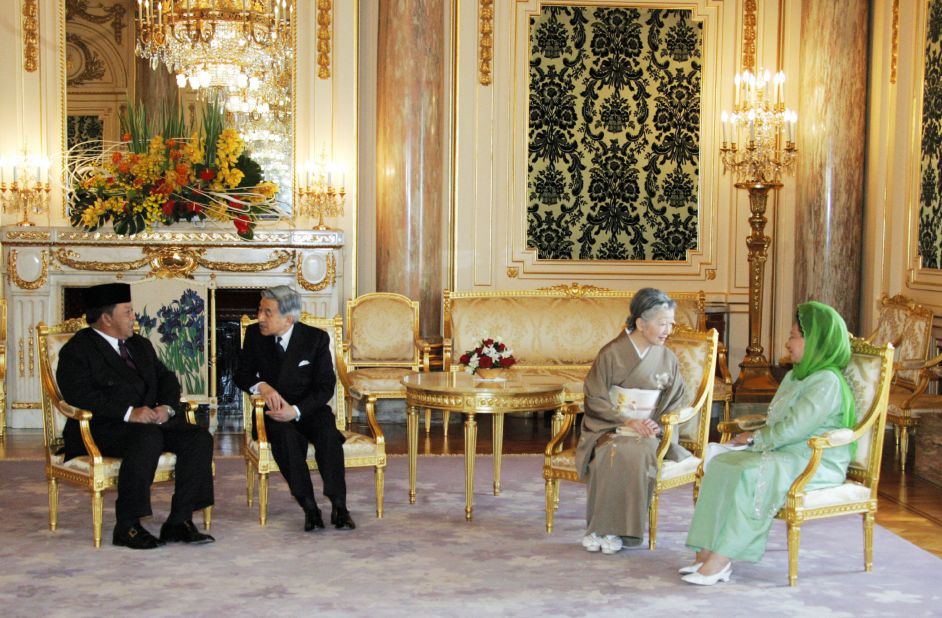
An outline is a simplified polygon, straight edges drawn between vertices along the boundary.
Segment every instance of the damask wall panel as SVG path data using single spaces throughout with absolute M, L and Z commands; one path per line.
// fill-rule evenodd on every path
M 677 261 L 687 259 L 687 252 L 698 248 L 699 227 L 700 109 L 703 23 L 692 20 L 690 10 L 561 6 L 546 6 L 530 20 L 528 163 L 527 170 L 527 242 L 542 260 L 632 260 Z
M 929 0 L 928 5 L 928 21 L 926 29 L 924 83 L 920 174 L 919 249 L 923 268 L 942 269 L 942 0 Z

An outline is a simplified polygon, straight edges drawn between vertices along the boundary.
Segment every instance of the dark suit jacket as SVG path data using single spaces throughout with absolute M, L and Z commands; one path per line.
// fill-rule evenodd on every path
M 106 340 L 89 327 L 78 331 L 61 349 L 56 374 L 57 384 L 66 403 L 91 411 L 93 415 L 91 426 L 93 433 L 107 432 L 109 427 L 123 427 L 128 407 L 168 405 L 179 410 L 181 389 L 177 377 L 158 358 L 151 342 L 140 335 L 134 335 L 125 342 L 138 371 L 131 370 Z M 69 419 L 64 430 L 66 459 L 85 453 L 76 422 Z
M 247 392 L 258 382 L 265 382 L 275 389 L 289 404 L 298 406 L 302 416 L 310 415 L 319 409 L 327 406 L 334 393 L 336 381 L 330 349 L 330 336 L 319 329 L 297 322 L 294 326 L 283 360 L 279 360 L 274 336 L 262 336 L 257 323 L 248 327 L 240 355 L 235 380 L 240 389 Z

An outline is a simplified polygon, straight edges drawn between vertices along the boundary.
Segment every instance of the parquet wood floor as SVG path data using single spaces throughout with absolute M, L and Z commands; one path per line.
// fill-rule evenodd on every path
M 908 473 L 900 474 L 891 448 L 887 447 L 880 483 L 880 499 L 877 520 L 879 524 L 936 556 L 942 557 L 942 487 Z M 535 454 L 542 453 L 551 433 L 551 421 L 548 415 L 507 416 L 504 434 L 504 453 Z M 424 433 L 424 426 L 420 420 L 419 454 L 459 455 L 463 453 L 463 434 L 461 420 L 457 415 L 452 415 L 448 438 L 443 437 L 440 415 L 436 417 L 429 434 Z M 0 441 L 0 459 L 42 459 L 42 438 L 41 431 L 8 429 L 8 433 Z M 404 422 L 382 422 L 389 454 L 406 454 L 406 430 Z M 221 456 L 242 456 L 242 434 L 217 434 L 216 439 L 216 453 Z M 491 422 L 484 414 L 478 417 L 478 453 L 492 453 Z M 355 421 L 353 430 L 369 433 L 365 425 Z

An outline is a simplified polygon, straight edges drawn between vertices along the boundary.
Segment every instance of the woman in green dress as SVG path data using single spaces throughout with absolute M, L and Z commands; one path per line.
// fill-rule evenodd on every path
M 834 309 L 814 301 L 798 305 L 797 318 L 786 346 L 794 366 L 782 382 L 769 407 L 766 425 L 757 431 L 739 434 L 731 444 L 745 448 L 724 453 L 711 460 L 704 477 L 686 542 L 687 546 L 697 551 L 695 564 L 680 570 L 687 582 L 703 586 L 729 580 L 732 560 L 758 561 L 763 556 L 772 520 L 785 501 L 788 489 L 809 462 L 811 451 L 806 440 L 831 430 L 854 426 L 856 418 L 853 396 L 841 372 L 852 356 L 845 322 Z M 825 450 L 817 472 L 806 488 L 813 489 L 839 485 L 844 481 L 853 445 Z

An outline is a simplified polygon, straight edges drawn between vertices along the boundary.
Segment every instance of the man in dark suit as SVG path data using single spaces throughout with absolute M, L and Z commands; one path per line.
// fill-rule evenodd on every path
M 302 299 L 297 291 L 287 286 L 279 286 L 263 291 L 258 312 L 258 323 L 247 328 L 236 374 L 236 383 L 244 391 L 262 396 L 266 403 L 265 429 L 272 448 L 272 453 L 294 497 L 305 512 L 305 532 L 325 527 L 316 503 L 306 456 L 309 441 L 315 448 L 315 458 L 324 484 L 324 493 L 332 502 L 331 523 L 338 529 L 354 529 L 355 525 L 347 508 L 344 462 L 342 446 L 345 438 L 336 426 L 336 419 L 328 403 L 333 395 L 336 383 L 328 334 L 299 322 Z
M 86 320 L 91 326 L 78 332 L 61 348 L 56 374 L 58 386 L 66 402 L 94 413 L 89 425 L 92 435 L 103 456 L 122 458 L 118 479 L 113 544 L 134 549 L 153 549 L 167 542 L 181 542 L 195 544 L 212 542 L 214 537 L 198 532 L 192 521 L 192 511 L 213 505 L 212 437 L 207 430 L 187 423 L 180 407 L 180 386 L 177 378 L 158 358 L 150 341 L 133 332 L 134 318 L 129 284 L 111 283 L 85 289 Z M 169 516 L 161 528 L 159 541 L 141 525 L 140 518 L 151 515 L 150 489 L 160 456 L 165 451 L 176 453 L 175 490 Z M 63 430 L 65 460 L 87 454 L 77 422 L 69 418 Z

